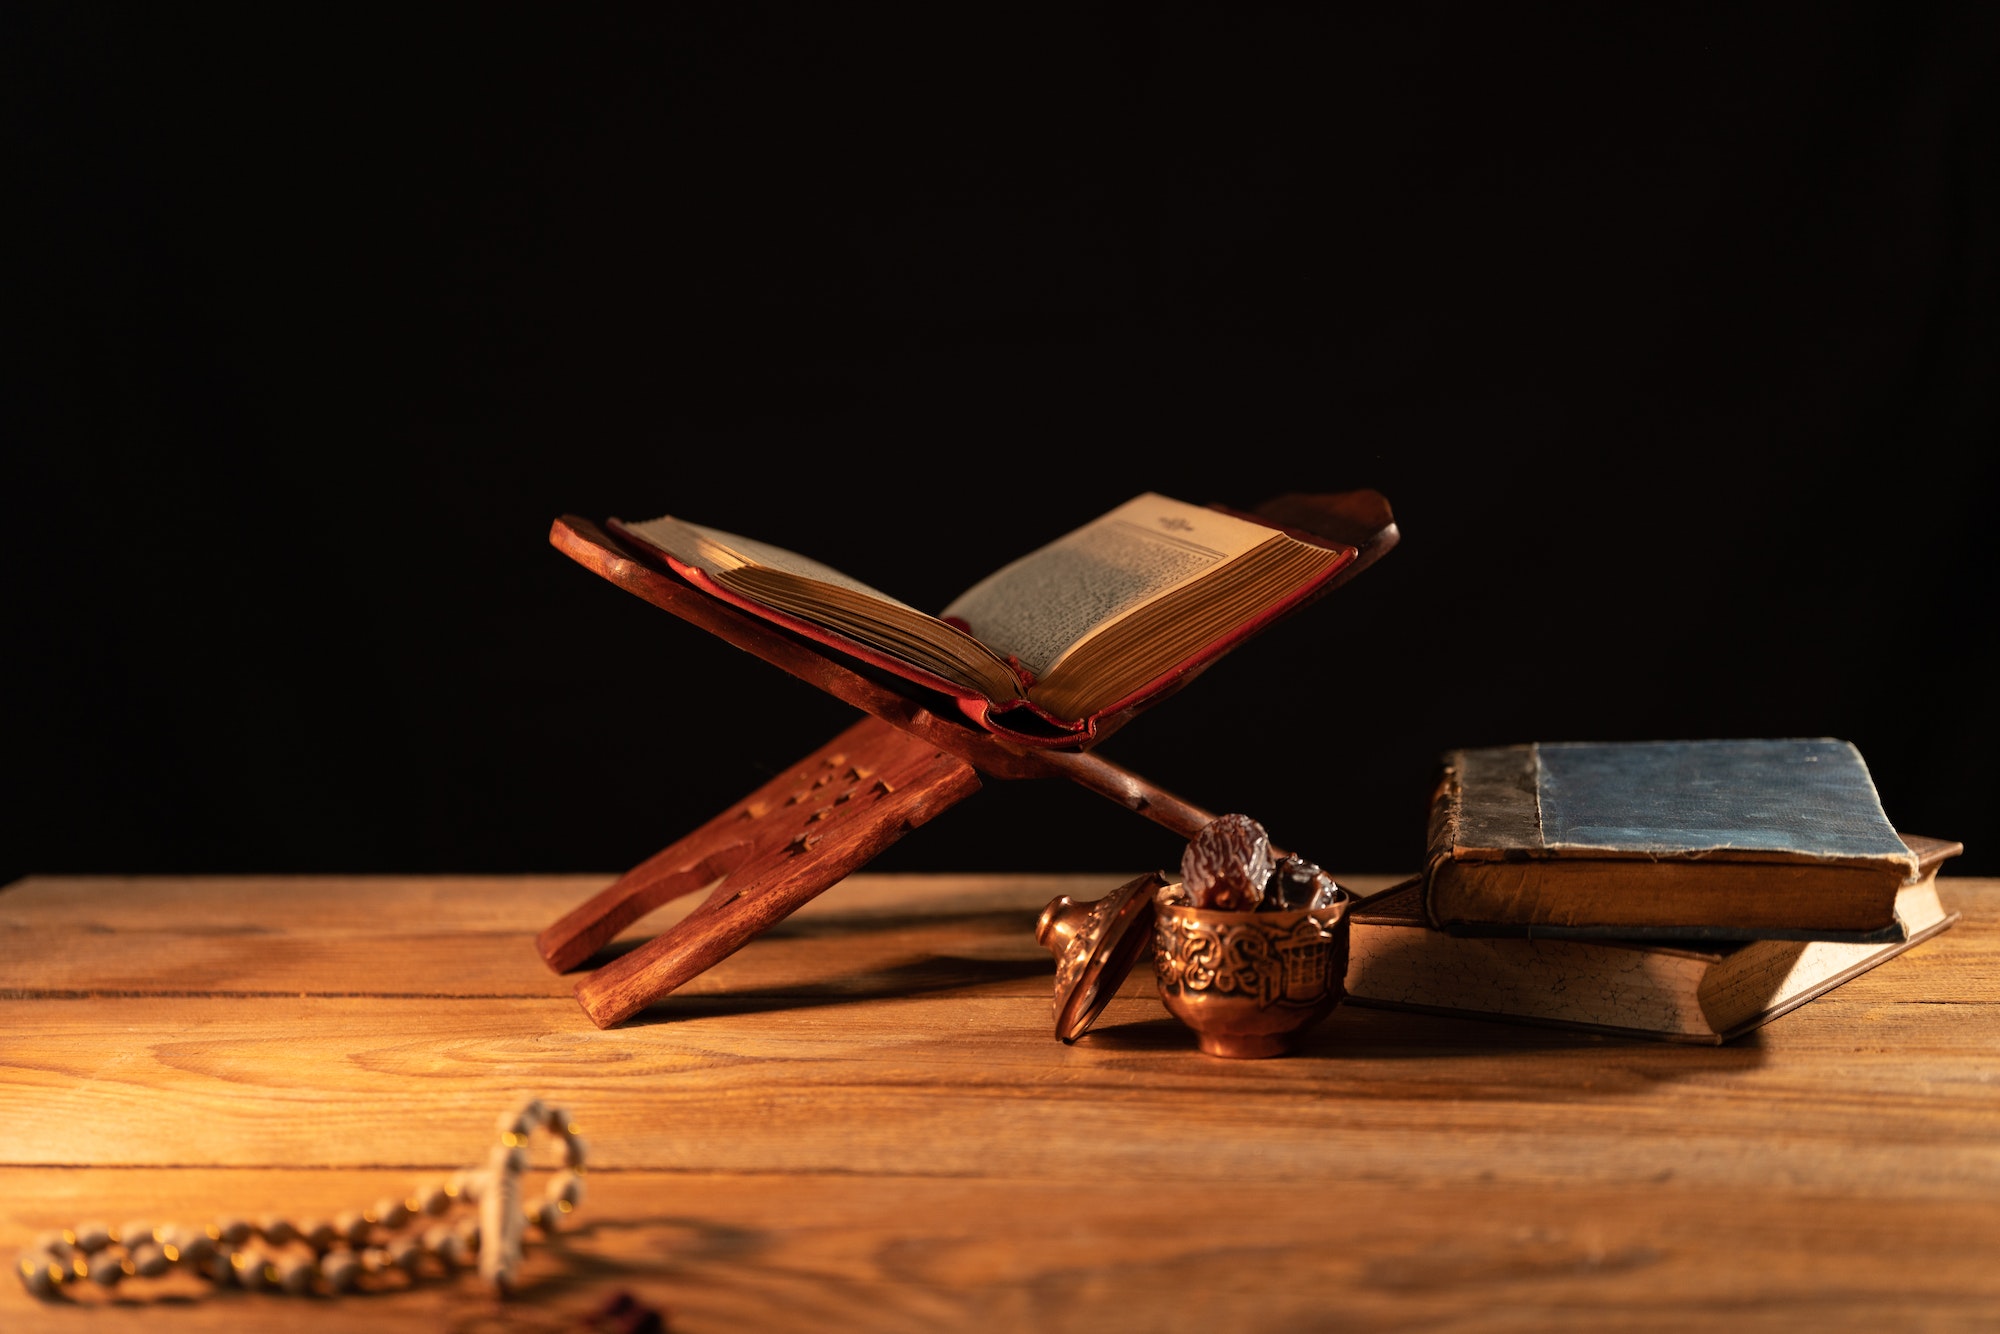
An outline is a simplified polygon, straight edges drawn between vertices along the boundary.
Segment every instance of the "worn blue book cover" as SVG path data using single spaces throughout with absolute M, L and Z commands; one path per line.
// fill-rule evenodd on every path
M 1682 741 L 1542 743 L 1455 751 L 1448 755 L 1432 807 L 1424 881 L 1426 914 L 1438 928 L 1460 933 L 1707 940 L 1762 938 L 1896 940 L 1904 934 L 1894 909 L 1896 890 L 1919 874 L 1915 855 L 1896 833 L 1858 748 L 1835 738 L 1757 738 Z

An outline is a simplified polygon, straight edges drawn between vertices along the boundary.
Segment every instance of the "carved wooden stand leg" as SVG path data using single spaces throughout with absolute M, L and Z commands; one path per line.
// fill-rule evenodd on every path
M 645 862 L 544 930 L 536 940 L 543 959 L 558 972 L 577 966 L 633 922 L 673 899 L 713 883 L 708 899 L 673 928 L 579 981 L 574 992 L 586 1013 L 600 1028 L 617 1024 L 706 970 L 833 884 L 857 870 L 911 830 L 980 789 L 979 775 L 971 765 L 879 719 L 868 716 L 789 770 Z

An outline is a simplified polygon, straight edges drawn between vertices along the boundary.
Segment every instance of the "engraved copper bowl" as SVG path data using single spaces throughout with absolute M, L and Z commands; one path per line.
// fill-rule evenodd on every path
M 1230 1058 L 1258 1058 L 1284 1054 L 1313 1026 L 1328 1016 L 1344 998 L 1350 931 L 1347 913 L 1351 900 L 1344 890 L 1337 902 L 1322 908 L 1274 912 L 1205 909 L 1171 902 L 1176 886 L 1162 892 L 1154 916 L 1155 968 L 1159 993 L 1167 1009 L 1196 1033 L 1201 1050 L 1211 1055 Z

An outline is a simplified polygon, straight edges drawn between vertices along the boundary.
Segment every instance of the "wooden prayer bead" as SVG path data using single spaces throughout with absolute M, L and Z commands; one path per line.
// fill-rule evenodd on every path
M 360 1276 L 361 1266 L 358 1256 L 351 1250 L 335 1250 L 327 1253 L 320 1262 L 321 1275 L 330 1291 L 341 1292 L 352 1288 Z
M 431 1227 L 424 1232 L 422 1242 L 425 1250 L 437 1258 L 447 1270 L 458 1268 L 467 1258 L 461 1248 L 459 1235 L 450 1225 L 441 1223 Z
M 581 1204 L 584 1194 L 584 1184 L 582 1178 L 572 1171 L 565 1171 L 551 1178 L 545 1189 L 545 1194 L 548 1199 L 562 1202 L 573 1208 Z
M 525 1136 L 544 1119 L 545 1107 L 540 1098 L 530 1098 L 518 1104 L 499 1118 L 499 1131 L 504 1140 L 508 1135 Z
M 179 1253 L 181 1262 L 199 1268 L 212 1258 L 216 1252 L 216 1243 L 204 1231 L 189 1227 L 174 1228 L 171 1244 Z
M 235 1282 L 236 1273 L 234 1252 L 217 1247 L 210 1251 L 199 1264 L 198 1270 L 203 1276 L 220 1285 L 226 1286 Z
M 285 1292 L 295 1295 L 301 1295 L 313 1289 L 318 1266 L 313 1257 L 302 1255 L 288 1255 L 278 1262 L 279 1285 Z
M 165 1272 L 170 1264 L 161 1244 L 148 1241 L 131 1250 L 130 1259 L 135 1275 L 148 1278 L 156 1277 Z
M 392 1240 L 385 1249 L 389 1265 L 414 1277 L 418 1274 L 424 1253 L 423 1247 L 415 1237 L 403 1236 Z
M 88 1223 L 78 1227 L 68 1238 L 71 1244 L 86 1254 L 94 1253 L 110 1244 L 111 1238 L 109 1227 L 101 1223 Z
M 48 1299 L 55 1296 L 66 1276 L 65 1268 L 46 1252 L 23 1254 L 18 1264 L 18 1269 L 30 1293 L 39 1298 Z
M 255 1291 L 275 1285 L 275 1271 L 265 1254 L 259 1250 L 244 1249 L 231 1257 L 237 1280 L 246 1290 Z

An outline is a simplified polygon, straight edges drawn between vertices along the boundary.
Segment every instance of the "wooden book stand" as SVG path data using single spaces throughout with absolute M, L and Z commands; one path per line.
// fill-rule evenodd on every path
M 671 929 L 581 978 L 574 989 L 581 1007 L 600 1028 L 620 1023 L 714 965 L 925 822 L 979 790 L 982 779 L 1065 778 L 1190 839 L 1215 817 L 1087 750 L 1055 751 L 1019 746 L 963 720 L 947 699 L 931 699 L 905 681 L 849 660 L 707 595 L 629 550 L 589 520 L 565 515 L 552 525 L 550 543 L 595 574 L 822 689 L 868 715 L 779 776 L 640 864 L 539 933 L 536 946 L 549 968 L 562 973 L 579 967 L 629 925 L 671 900 L 712 885 L 706 900 Z M 1251 512 L 1267 521 L 1357 549 L 1359 556 L 1316 594 L 1314 600 L 1355 576 L 1392 548 L 1399 537 L 1387 501 L 1374 491 L 1281 495 Z M 1143 708 L 1101 722 L 1093 747 Z

